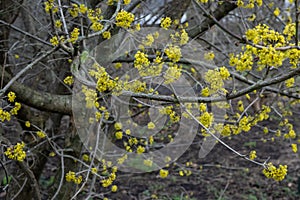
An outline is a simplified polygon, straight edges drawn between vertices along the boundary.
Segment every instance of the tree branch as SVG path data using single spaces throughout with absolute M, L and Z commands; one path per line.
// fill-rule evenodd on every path
M 188 33 L 191 38 L 193 38 L 197 37 L 201 35 L 214 25 L 216 24 L 216 21 L 214 19 L 218 20 L 218 21 L 222 19 L 224 17 L 228 15 L 228 13 L 237 8 L 237 5 L 228 1 L 223 1 L 223 3 L 211 14 L 209 14 L 205 20 L 199 25 L 196 25 L 198 26 L 193 28 L 189 30 L 188 29 Z M 213 19 L 212 17 L 208 17 L 213 15 Z M 198 3 L 197 1 L 196 3 Z
M 16 81 L 10 85 L 9 89 L 15 92 L 19 101 L 25 104 L 41 110 L 66 114 L 72 114 L 72 95 L 58 95 L 45 92 L 42 92 L 34 90 L 27 86 Z M 11 80 L 11 76 L 5 71 L 4 72 L 3 80 L 6 85 Z M 0 67 L 1 71 L 3 67 Z

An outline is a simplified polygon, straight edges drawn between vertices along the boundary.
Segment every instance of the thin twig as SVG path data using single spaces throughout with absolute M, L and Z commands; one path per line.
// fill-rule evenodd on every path
M 0 20 L 0 23 L 5 25 L 6 26 L 7 26 L 12 29 L 25 35 L 38 41 L 48 46 L 51 46 L 52 48 L 52 44 L 43 40 L 40 38 L 38 38 L 38 37 L 31 34 L 17 27 L 2 20 Z

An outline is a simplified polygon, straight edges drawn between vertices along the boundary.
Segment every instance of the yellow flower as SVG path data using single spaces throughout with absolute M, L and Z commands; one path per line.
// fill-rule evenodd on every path
M 139 145 L 137 149 L 137 154 L 141 154 L 145 152 L 145 148 L 144 147 Z
M 213 52 L 212 51 L 204 54 L 204 59 L 209 60 L 213 60 L 215 56 Z
M 118 188 L 117 185 L 113 185 L 111 188 L 112 193 L 113 192 L 116 192 Z
M 102 33 L 102 37 L 105 39 L 110 39 L 111 37 L 111 33 L 109 31 L 105 31 Z
M 256 155 L 256 151 L 254 150 L 250 152 L 249 157 L 252 161 L 253 160 L 257 157 Z
M 79 11 L 81 14 L 85 14 L 87 12 L 87 8 L 84 4 L 80 4 Z
M 71 36 L 69 40 L 70 42 L 74 44 L 78 39 L 78 37 L 80 33 L 79 34 L 79 29 L 78 28 L 74 28 L 72 32 L 71 31 Z
M 14 102 L 15 98 L 16 98 L 16 96 L 14 92 L 10 91 L 7 96 L 8 98 L 9 103 L 10 102 Z
M 116 69 L 120 69 L 122 67 L 122 63 L 118 62 L 117 63 L 116 62 L 114 66 Z
M 279 165 L 279 166 L 277 169 L 272 163 L 268 163 L 265 169 L 263 169 L 263 174 L 268 178 L 272 178 L 277 181 L 282 181 L 285 177 L 287 173 L 288 169 L 287 171 L 287 165 Z
M 149 122 L 148 125 L 148 129 L 154 129 L 155 128 L 155 124 L 153 122 Z
M 240 100 L 238 102 L 238 110 L 241 112 L 245 111 L 244 110 L 243 102 Z
M 210 92 L 208 87 L 206 87 L 202 89 L 201 94 L 202 96 L 207 97 L 210 95 Z
M 121 130 L 122 128 L 122 124 L 118 122 L 117 121 L 114 125 L 114 128 L 117 130 Z
M 66 175 L 65 177 L 67 182 L 70 182 L 75 179 L 75 172 L 69 171 Z
M 130 4 L 131 0 L 124 0 L 123 3 L 124 1 L 124 5 L 126 5 Z
M 285 83 L 286 87 L 289 88 L 293 86 L 295 82 L 294 78 L 293 77 L 291 78 L 286 80 Z
M 56 20 L 55 23 L 55 27 L 60 28 L 61 28 L 62 24 L 63 23 L 59 20 Z
M 162 178 L 166 178 L 168 176 L 169 172 L 168 170 L 161 169 L 159 173 L 160 177 Z
M 276 17 L 277 16 L 280 14 L 280 10 L 277 6 L 273 13 Z
M 297 148 L 297 144 L 291 144 L 292 150 L 294 153 L 297 153 L 298 149 Z
M 172 21 L 170 17 L 165 17 L 167 18 L 162 18 L 160 26 L 165 29 L 167 30 L 171 25 L 172 23 Z
M 23 142 L 19 143 L 16 144 L 16 145 L 12 147 L 8 147 L 6 151 L 4 153 L 9 159 L 13 159 L 18 161 L 21 162 L 26 158 L 26 152 L 23 150 L 25 146 L 25 143 Z
M 47 136 L 46 135 L 43 131 L 37 131 L 37 133 L 36 133 L 39 138 L 43 138 Z
M 63 81 L 64 83 L 68 85 L 72 85 L 74 82 L 74 80 L 72 76 L 67 76 Z
M 151 167 L 153 163 L 153 161 L 149 159 L 145 160 L 143 162 L 145 166 L 147 166 Z
M 29 121 L 26 121 L 25 124 L 26 127 L 30 127 L 31 125 Z
M 123 135 L 123 132 L 121 131 L 117 131 L 115 134 L 116 139 L 122 139 Z
M 180 47 L 176 46 L 168 46 L 165 50 L 165 52 L 168 58 L 173 62 L 174 62 L 174 63 L 179 61 L 181 57 L 181 51 Z
M 248 18 L 249 21 L 254 21 L 256 19 L 256 15 L 254 14 L 253 14 L 249 17 Z
M 134 16 L 133 14 L 128 12 L 124 10 L 123 10 L 119 12 L 116 17 L 116 25 L 124 28 L 128 28 L 132 25 L 131 24 L 134 20 Z

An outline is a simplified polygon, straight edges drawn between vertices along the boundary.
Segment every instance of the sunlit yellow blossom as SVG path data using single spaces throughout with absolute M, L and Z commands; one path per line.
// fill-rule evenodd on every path
M 294 153 L 297 153 L 298 150 L 297 145 L 298 144 L 291 144 L 292 150 Z
M 74 82 L 73 76 L 68 76 L 63 80 L 65 84 L 70 85 L 72 85 Z
M 30 127 L 31 125 L 29 121 L 26 121 L 25 124 L 26 127 Z
M 154 129 L 155 128 L 155 124 L 153 122 L 149 122 L 147 126 L 148 126 L 148 129 Z
M 50 43 L 54 46 L 58 46 L 59 42 L 59 40 L 57 36 L 53 36 L 50 40 Z
M 16 144 L 16 145 L 12 147 L 8 147 L 6 151 L 4 153 L 8 158 L 16 160 L 22 162 L 26 157 L 26 152 L 23 150 L 25 146 L 25 143 L 23 142 L 19 143 Z
M 85 14 L 87 12 L 87 8 L 84 4 L 80 4 L 79 9 L 79 11 L 81 14 Z
M 162 17 L 160 26 L 165 29 L 167 30 L 171 25 L 172 23 L 172 21 L 170 17 L 165 17 L 167 18 L 163 18 Z
M 109 31 L 105 31 L 102 33 L 102 37 L 105 39 L 110 39 L 111 37 L 111 33 Z
M 289 88 L 293 86 L 295 82 L 294 78 L 293 77 L 291 78 L 286 80 L 285 83 L 286 87 L 288 87 Z
M 168 46 L 165 50 L 165 52 L 168 58 L 173 62 L 178 62 L 180 60 L 181 56 L 181 51 L 180 47 L 176 46 Z
M 166 178 L 168 176 L 169 172 L 168 170 L 161 169 L 159 173 L 160 177 L 162 178 Z
M 63 23 L 59 20 L 56 20 L 55 23 L 55 27 L 60 28 L 61 28 L 62 24 Z
M 213 60 L 215 56 L 213 52 L 212 51 L 204 54 L 204 58 L 207 60 Z
M 275 16 L 278 16 L 280 14 L 280 10 L 277 6 L 276 8 L 273 13 L 274 13 Z
M 137 149 L 137 154 L 141 154 L 145 152 L 145 147 L 139 145 Z
M 123 135 L 123 132 L 121 131 L 117 131 L 115 134 L 116 139 L 122 139 Z
M 72 32 L 71 33 L 70 39 L 68 40 L 72 43 L 75 43 L 78 39 L 78 37 L 80 33 L 79 34 L 79 29 L 78 28 L 74 28 Z
M 43 131 L 37 131 L 36 133 L 39 138 L 43 138 L 47 136 L 46 135 Z
M 256 155 L 256 151 L 254 150 L 252 151 L 251 151 L 249 155 L 249 159 L 254 160 L 257 156 Z
M 279 165 L 279 166 L 277 169 L 272 163 L 268 163 L 265 169 L 263 169 L 263 174 L 268 178 L 272 178 L 277 181 L 282 181 L 285 177 L 287 173 L 287 165 Z
M 14 102 L 15 98 L 16 98 L 16 96 L 14 92 L 10 91 L 7 96 L 8 98 L 9 103 L 10 102 Z
M 118 188 L 117 185 L 113 185 L 111 188 L 112 193 L 113 192 L 116 192 Z
M 124 10 L 123 10 L 119 12 L 116 17 L 116 25 L 124 28 L 128 28 L 132 25 L 131 24 L 134 20 L 134 16 L 133 14 L 128 12 Z

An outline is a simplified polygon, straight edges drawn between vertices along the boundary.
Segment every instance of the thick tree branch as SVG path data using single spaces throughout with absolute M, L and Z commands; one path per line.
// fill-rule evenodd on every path
M 45 92 L 42 92 L 34 90 L 27 86 L 16 81 L 14 82 L 13 82 L 9 89 L 15 92 L 19 101 L 25 104 L 41 110 L 66 114 L 72 114 L 72 95 L 58 95 Z M 11 77 L 5 70 L 4 72 L 3 80 L 6 85 L 11 79 Z M 1 71 L 3 67 L 0 67 Z
M 229 2 L 231 1 L 223 1 L 223 2 L 211 15 L 207 16 L 207 18 L 200 24 L 196 27 L 191 28 L 193 29 L 188 30 L 188 33 L 191 38 L 194 38 L 201 35 L 214 25 L 216 24 L 216 23 L 214 19 L 213 18 L 214 18 L 217 20 L 219 21 L 220 20 L 224 17 L 228 15 L 228 13 L 237 8 L 237 5 L 234 3 Z M 212 16 L 214 17 L 210 17 L 208 16 Z M 197 1 L 196 3 L 198 3 Z

